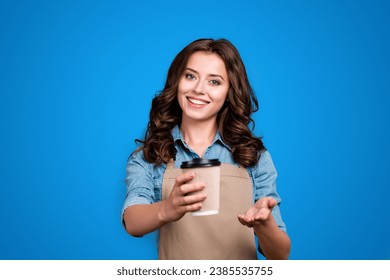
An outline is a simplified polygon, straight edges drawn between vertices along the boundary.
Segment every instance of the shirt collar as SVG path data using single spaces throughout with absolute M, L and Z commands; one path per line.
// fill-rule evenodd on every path
M 172 135 L 175 143 L 177 143 L 179 141 L 187 148 L 189 148 L 185 141 L 183 136 L 180 130 L 178 125 L 176 125 L 172 130 Z M 223 145 L 230 151 L 231 151 L 231 148 L 223 141 L 219 131 L 217 131 L 216 135 L 210 146 L 214 145 L 216 142 L 220 142 Z

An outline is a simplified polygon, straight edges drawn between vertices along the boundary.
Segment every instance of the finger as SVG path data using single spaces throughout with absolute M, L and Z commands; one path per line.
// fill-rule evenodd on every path
M 250 222 L 246 216 L 242 215 L 238 215 L 238 219 L 241 224 L 250 228 L 254 227 L 253 226 L 253 222 Z
M 263 222 L 263 221 L 267 220 L 267 219 L 269 215 L 268 215 L 264 213 L 259 213 L 261 214 L 257 214 L 254 218 L 255 221 Z
M 243 217 L 242 215 L 238 215 L 238 217 L 237 217 L 240 223 L 245 226 L 247 225 L 246 221 Z
M 263 222 L 267 220 L 270 216 L 272 212 L 272 209 L 268 208 L 264 208 L 262 209 L 258 212 L 254 216 L 255 221 Z
M 193 172 L 185 172 L 187 173 L 180 174 L 180 175 L 176 177 L 175 184 L 176 187 L 180 186 L 185 183 L 190 181 L 195 178 L 195 173 Z
M 207 196 L 207 194 L 203 193 L 197 193 L 199 194 L 195 194 L 184 196 L 182 198 L 182 205 L 188 205 L 197 203 L 201 202 L 205 200 Z
M 271 209 L 275 207 L 277 205 L 277 201 L 275 199 L 271 198 L 268 200 L 268 207 L 272 208 Z
M 254 219 L 255 218 L 244 215 L 238 215 L 238 217 L 240 220 L 241 221 L 244 223 L 246 224 L 244 225 L 248 225 L 253 223 Z
M 203 182 L 198 181 L 193 183 L 188 184 L 184 184 L 182 185 L 178 188 L 181 194 L 183 195 L 187 195 L 193 192 L 197 192 L 203 190 L 205 187 L 205 183 Z
M 185 207 L 185 211 L 188 212 L 194 212 L 200 210 L 202 206 L 202 203 L 200 202 L 198 203 L 187 205 Z

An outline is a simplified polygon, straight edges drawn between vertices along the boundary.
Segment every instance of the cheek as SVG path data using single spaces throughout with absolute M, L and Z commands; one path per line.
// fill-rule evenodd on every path
M 179 83 L 178 87 L 178 91 L 179 95 L 182 94 L 183 94 L 191 90 L 191 84 L 183 80 Z
M 215 93 L 215 97 L 214 101 L 215 100 L 221 103 L 224 103 L 227 98 L 228 93 L 228 89 L 222 89 L 220 91 L 216 92 Z
M 186 83 L 180 82 L 178 86 L 177 93 L 177 99 L 180 106 L 183 110 L 183 105 L 185 101 L 185 94 L 188 90 L 185 84 Z

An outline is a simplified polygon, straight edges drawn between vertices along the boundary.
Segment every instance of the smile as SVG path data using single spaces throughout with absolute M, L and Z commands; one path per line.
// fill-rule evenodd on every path
M 196 105 L 206 105 L 210 103 L 210 102 L 205 101 L 201 100 L 188 97 L 187 96 L 188 101 L 193 104 Z

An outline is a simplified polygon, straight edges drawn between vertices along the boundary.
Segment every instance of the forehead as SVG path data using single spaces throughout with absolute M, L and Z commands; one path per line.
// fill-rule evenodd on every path
M 201 71 L 210 73 L 214 74 L 227 75 L 226 67 L 224 62 L 222 58 L 217 54 L 212 52 L 197 51 L 192 54 L 189 59 L 187 63 L 187 67 L 191 68 L 197 71 Z

